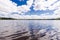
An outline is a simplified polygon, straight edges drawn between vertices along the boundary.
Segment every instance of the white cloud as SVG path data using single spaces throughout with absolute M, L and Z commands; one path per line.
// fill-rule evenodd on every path
M 4 8 L 5 12 L 8 11 L 9 12 L 13 12 L 17 10 L 17 8 L 15 4 L 8 0 L 3 1 L 5 0 L 0 0 L 0 10 L 4 11 L 3 10 Z M 5 9 L 6 9 L 6 10 L 5 11 Z
M 12 3 L 11 1 L 7 0 L 3 1 L 5 0 L 0 0 L 0 14 L 4 15 L 4 17 L 10 17 L 7 15 L 13 13 L 11 12 L 16 12 L 17 10 L 16 4 Z
M 15 17 L 13 16 L 15 18 L 17 16 L 16 20 L 17 19 L 49 19 L 60 18 L 60 15 L 39 15 L 41 16 L 35 15 L 30 15 L 32 16 L 28 15 L 20 15 L 18 16 L 17 14 Z
M 58 2 L 51 6 L 50 5 L 48 9 L 50 10 L 59 9 L 60 5 L 60 1 L 58 1 Z
M 53 14 L 51 15 L 50 16 L 48 12 L 48 16 L 45 12 L 45 14 L 41 14 L 40 17 L 44 18 L 42 19 L 49 18 L 60 18 L 60 1 L 56 0 L 46 0 L 48 1 L 42 0 L 35 0 L 34 4 L 33 7 L 34 5 L 34 10 L 45 10 L 47 9 L 51 10 L 55 10 Z
M 5 12 L 6 15 L 8 15 L 12 13 L 13 12 L 18 12 L 20 14 L 24 14 L 21 12 L 25 12 L 23 13 L 30 11 L 30 8 L 33 2 L 33 0 L 29 0 L 27 1 L 27 5 L 17 6 L 17 4 L 9 0 L 5 0 L 4 2 L 4 0 L 0 0 L 0 10 L 1 12 Z M 0 14 L 1 14 L 1 13 L 0 12 Z
M 19 13 L 23 12 L 27 12 L 30 11 L 30 7 L 32 6 L 33 0 L 28 0 L 27 3 L 27 5 L 18 6 L 18 11 Z
M 41 0 L 35 0 L 33 7 L 35 7 L 32 9 L 37 10 L 46 10 L 46 9 L 52 10 L 56 9 L 53 14 L 54 15 L 49 15 L 49 13 L 42 14 L 38 16 L 39 15 L 30 15 L 32 16 L 27 15 L 23 15 L 25 12 L 31 11 L 30 10 L 31 5 L 32 7 L 33 0 L 29 0 L 27 1 L 27 5 L 17 6 L 17 4 L 9 0 L 5 0 L 4 2 L 4 0 L 0 0 L 0 14 L 6 15 L 3 17 L 8 17 L 20 19 L 47 19 L 48 18 L 49 19 L 54 18 L 58 18 L 59 17 L 60 19 L 60 1 L 56 2 L 58 0 L 47 0 L 49 1 Z M 17 12 L 18 14 L 11 15 L 12 12 Z M 22 15 L 18 15 L 21 14 L 22 14 Z M 54 4 L 54 5 L 53 6 L 53 4 Z M 49 8 L 47 8 L 47 7 L 48 7 Z
M 51 15 L 49 15 L 49 13 L 42 14 L 38 16 L 38 15 L 25 16 L 24 17 L 24 18 L 29 19 L 29 18 L 34 19 L 51 19 L 56 18 L 60 18 L 60 1 L 57 2 L 57 0 L 47 0 L 49 1 L 41 0 L 35 0 L 34 4 L 36 4 L 32 6 L 34 6 L 34 10 L 44 10 L 48 9 L 51 10 L 55 10 L 53 14 Z M 47 9 L 47 7 L 48 7 L 48 8 Z
M 46 9 L 49 9 L 50 10 L 49 8 L 51 7 L 52 10 L 52 7 L 54 7 L 55 10 L 55 7 L 57 7 L 57 4 L 59 4 L 58 2 L 57 4 L 54 4 L 57 0 L 48 0 L 48 1 L 45 1 L 45 0 L 35 0 L 35 2 L 34 2 L 34 10 L 46 10 Z M 54 4 L 53 6 L 50 5 Z M 56 6 L 55 6 L 56 5 Z M 48 7 L 48 8 L 47 8 Z

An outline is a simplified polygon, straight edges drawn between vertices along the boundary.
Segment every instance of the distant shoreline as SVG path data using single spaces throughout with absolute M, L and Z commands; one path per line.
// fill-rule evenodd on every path
M 60 20 L 60 19 L 19 19 L 7 18 L 0 18 L 0 20 Z
M 1 17 L 0 20 L 60 20 L 60 18 L 50 19 L 35 19 L 29 18 L 31 19 L 24 18 L 26 19 L 20 18 L 22 19 L 18 18 L 20 19 L 12 18 L 7 18 Z

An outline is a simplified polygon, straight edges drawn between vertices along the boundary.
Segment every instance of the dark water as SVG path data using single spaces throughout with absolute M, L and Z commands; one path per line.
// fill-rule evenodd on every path
M 2 40 L 60 40 L 60 20 L 0 20 L 0 39 Z M 24 36 L 23 37 L 23 35 L 24 35 Z M 2 38 L 3 38 L 4 39 L 2 39 Z

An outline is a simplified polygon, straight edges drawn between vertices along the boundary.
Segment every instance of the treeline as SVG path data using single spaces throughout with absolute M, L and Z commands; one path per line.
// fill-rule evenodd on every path
M 13 18 L 0 18 L 0 20 L 16 20 Z
M 60 18 L 50 19 L 18 19 L 10 18 L 6 18 L 2 17 L 4 18 L 0 18 L 0 20 L 60 20 Z

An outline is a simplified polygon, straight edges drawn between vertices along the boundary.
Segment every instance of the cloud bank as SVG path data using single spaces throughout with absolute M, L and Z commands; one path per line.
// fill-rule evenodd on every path
M 45 0 L 35 0 L 35 1 L 34 0 L 29 0 L 27 1 L 27 5 L 17 6 L 17 4 L 9 0 L 5 0 L 5 1 L 4 0 L 0 0 L 0 15 L 1 17 L 11 17 L 11 18 L 16 18 L 16 19 L 51 19 L 51 18 L 60 18 L 60 0 L 47 0 L 46 2 Z M 54 13 L 52 15 L 49 15 L 49 13 L 45 13 L 45 14 L 42 13 L 41 15 L 24 15 L 26 12 L 30 11 L 31 9 L 29 8 L 32 6 L 34 7 L 33 10 L 38 11 L 38 10 L 47 10 L 48 9 L 48 10 L 54 10 Z M 15 12 L 16 14 L 13 14 Z M 31 4 L 34 4 L 34 5 Z M 22 14 L 20 15 L 20 14 Z M 33 1 L 34 1 L 34 2 Z M 27 13 L 28 14 L 28 13 Z M 13 14 L 13 15 L 12 14 Z M 48 15 L 47 15 L 48 14 Z M 2 16 L 1 15 L 2 15 Z
M 10 14 L 11 16 L 11 13 L 17 12 L 19 14 L 16 15 L 17 14 L 13 14 L 17 16 L 20 17 L 17 15 L 21 14 L 25 14 L 23 13 L 30 11 L 30 8 L 33 2 L 33 0 L 29 0 L 27 1 L 27 5 L 17 6 L 17 4 L 9 0 L 5 0 L 4 2 L 4 0 L 0 0 L 0 14 L 2 14 L 6 16 L 8 16 L 8 14 L 11 18 Z M 14 15 L 14 17 L 15 17 L 15 16 Z

